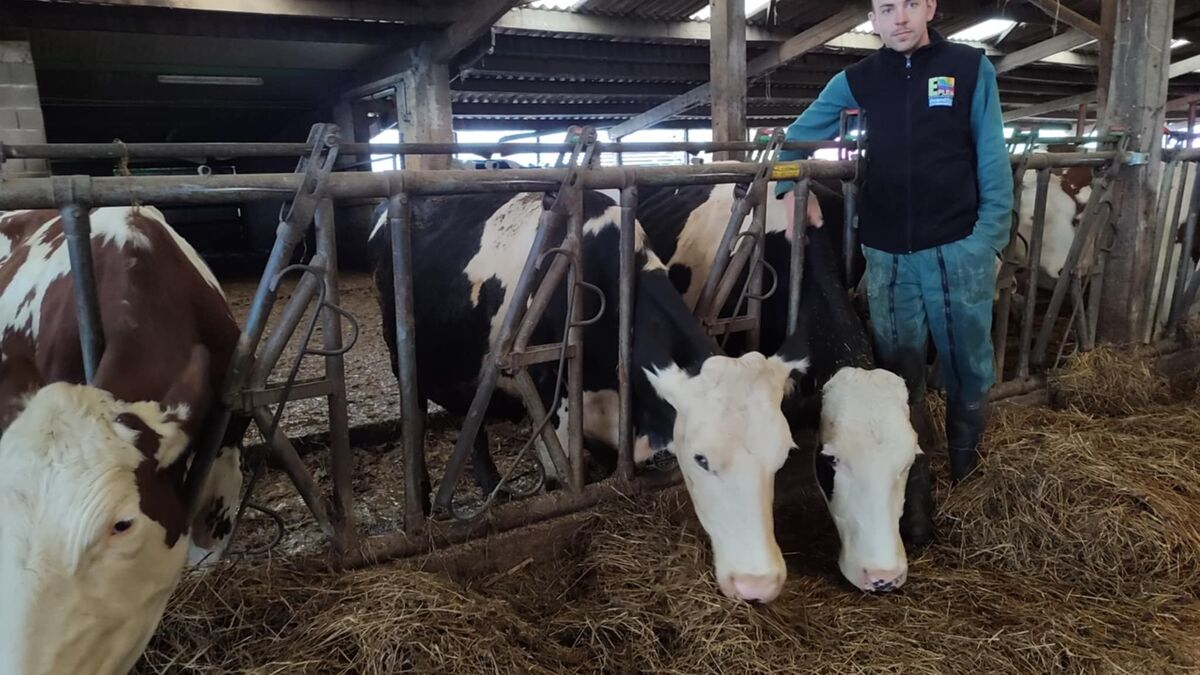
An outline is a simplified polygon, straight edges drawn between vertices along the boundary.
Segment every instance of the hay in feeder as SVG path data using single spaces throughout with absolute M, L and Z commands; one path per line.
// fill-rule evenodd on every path
M 551 563 L 515 567 L 506 573 L 455 579 L 421 570 L 421 559 L 337 576 L 302 574 L 285 566 L 250 563 L 184 578 L 139 673 L 368 673 L 401 672 L 476 673 L 965 673 L 1200 673 L 1200 431 L 1200 416 L 1189 403 L 1148 409 L 1125 419 L 1067 411 L 998 407 L 988 433 L 981 473 L 952 491 L 940 484 L 937 543 L 910 560 L 909 583 L 892 595 L 868 596 L 848 587 L 835 570 L 836 550 L 826 545 L 818 570 L 792 571 L 782 596 L 764 608 L 724 599 L 713 580 L 708 539 L 674 493 L 604 505 Z M 811 531 L 826 514 L 782 507 L 776 529 Z
M 355 673 L 371 675 L 404 672 L 506 672 L 551 673 L 567 665 L 554 657 L 566 651 L 542 643 L 538 627 L 514 615 L 506 601 L 471 592 L 443 576 L 404 566 L 389 566 L 351 572 L 343 575 L 304 573 L 277 561 L 266 565 L 244 562 L 185 576 L 172 599 L 166 617 L 137 671 L 141 673 L 239 673 L 262 675 L 293 673 Z
M 1074 408 L 1092 414 L 1112 416 L 1130 415 L 1149 406 L 1166 404 L 1176 396 L 1167 378 L 1155 369 L 1152 355 L 1144 350 L 1122 350 L 1107 344 L 1087 352 L 1081 352 L 1071 357 L 1063 367 L 1052 372 L 1047 378 L 1051 403 L 1059 407 Z

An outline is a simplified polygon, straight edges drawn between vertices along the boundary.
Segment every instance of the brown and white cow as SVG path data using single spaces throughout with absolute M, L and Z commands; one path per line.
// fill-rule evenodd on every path
M 1092 190 L 1093 170 L 1087 167 L 1073 167 L 1052 172 L 1048 189 L 1039 271 L 1040 287 L 1052 289 L 1065 264 Z M 1167 285 L 1163 293 L 1165 306 L 1171 305 L 1182 249 L 1183 230 L 1192 198 L 1193 180 L 1182 181 L 1183 171 L 1177 171 L 1173 176 L 1169 191 L 1168 212 L 1172 217 L 1182 189 L 1182 209 L 1177 220 L 1173 218 L 1168 224 L 1169 234 L 1163 238 L 1155 274 L 1153 293 L 1157 296 L 1166 270 Z M 1036 202 L 1036 171 L 1027 171 L 1023 176 L 1021 205 L 1018 228 L 1018 242 L 1013 251 L 1013 261 L 1021 268 L 1026 268 Z M 1193 264 L 1200 258 L 1200 237 L 1197 237 L 1190 257 Z M 1085 258 L 1080 262 L 1084 271 L 1088 270 L 1089 261 Z M 1165 322 L 1166 311 L 1160 313 Z
M 153 207 L 117 207 L 92 210 L 92 249 L 106 346 L 92 387 L 85 383 L 63 222 L 56 211 L 23 211 L 0 214 L 0 598 L 0 672 L 15 675 L 83 674 L 114 675 L 131 670 L 154 632 L 185 564 L 223 551 L 242 479 L 236 441 L 245 423 L 233 423 L 201 494 L 199 515 L 192 521 L 180 494 L 199 436 L 208 421 L 239 332 L 215 278 L 193 250 Z

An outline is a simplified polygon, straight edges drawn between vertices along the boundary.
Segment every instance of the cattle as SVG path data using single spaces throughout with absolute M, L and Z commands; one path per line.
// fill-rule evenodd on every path
M 1085 166 L 1052 170 L 1048 186 L 1039 270 L 1039 288 L 1052 289 L 1064 267 L 1092 190 L 1093 171 Z M 1168 234 L 1163 238 L 1152 289 L 1157 298 L 1165 269 L 1167 285 L 1163 293 L 1165 305 L 1169 307 L 1172 301 L 1181 253 L 1184 232 L 1194 181 L 1182 182 L 1183 172 L 1181 167 L 1173 175 L 1168 194 L 1167 214 L 1159 216 L 1168 218 Z M 1011 251 L 1010 261 L 1026 272 L 1035 211 L 1037 171 L 1025 171 L 1021 184 L 1022 195 L 1016 242 Z M 1200 259 L 1200 237 L 1196 237 L 1191 257 L 1193 263 Z M 1080 261 L 1079 272 L 1086 275 L 1091 266 L 1086 254 Z M 1178 218 L 1173 217 L 1182 190 L 1182 207 Z M 1020 307 L 1022 296 L 1018 293 L 1014 308 Z M 1160 323 L 1164 322 L 1167 314 L 1164 310 L 1160 315 Z
M 851 303 L 842 273 L 842 202 L 840 194 L 815 180 L 811 185 L 808 220 L 817 226 L 808 231 L 799 325 L 795 335 L 786 335 L 787 302 L 786 281 L 791 273 L 787 215 L 782 202 L 767 200 L 764 259 L 775 269 L 781 282 L 777 291 L 762 304 L 761 345 L 764 354 L 807 354 L 812 364 L 800 383 L 800 393 L 819 392 L 816 415 L 810 406 L 792 409 L 792 424 L 818 428 L 821 448 L 815 456 L 817 478 L 842 542 L 838 563 L 844 578 L 861 590 L 880 592 L 899 588 L 906 579 L 907 564 L 900 524 L 914 543 L 927 543 L 931 533 L 929 482 L 909 481 L 910 469 L 917 461 L 927 462 L 910 421 L 907 386 L 899 376 L 877 367 L 868 333 Z M 710 267 L 738 191 L 733 185 L 640 189 L 638 217 L 654 250 L 665 260 L 678 291 L 693 305 Z M 732 311 L 737 299 L 730 297 L 725 312 Z M 733 345 L 728 353 L 737 353 L 742 347 Z
M 145 206 L 91 209 L 91 243 L 105 347 L 92 385 L 86 385 L 63 220 L 56 211 L 21 211 L 0 215 L 0 597 L 0 672 L 22 675 L 81 673 L 116 675 L 132 668 L 154 632 L 185 566 L 221 554 L 228 538 L 241 481 L 237 442 L 246 424 L 232 424 L 202 490 L 194 520 L 184 505 L 182 490 L 199 438 L 205 430 L 239 332 L 217 281 L 192 248 L 174 232 L 156 208 Z
M 1056 172 L 1051 174 L 1047 192 L 1039 275 L 1044 281 L 1051 282 L 1056 280 L 1065 264 L 1074 239 L 1075 232 L 1091 192 L 1091 169 L 1072 168 L 1064 172 Z M 1018 215 L 1017 244 L 1013 248 L 1013 262 L 1019 266 L 1026 266 L 1035 212 L 1037 172 L 1027 171 L 1022 175 L 1020 211 Z
M 781 590 L 787 571 L 774 535 L 772 507 L 774 478 L 794 443 L 781 407 L 793 375 L 807 369 L 807 359 L 747 353 L 737 358 L 726 357 L 702 329 L 668 279 L 666 267 L 645 244 L 640 228 L 636 233 L 636 282 L 633 351 L 634 434 L 640 459 L 665 450 L 676 457 L 695 511 L 711 542 L 717 583 L 724 595 L 748 601 L 771 602 Z M 506 312 L 511 293 L 531 247 L 543 207 L 542 193 L 476 195 L 414 200 L 412 246 L 416 354 L 420 400 L 432 400 L 453 413 L 465 414 L 475 390 L 481 364 Z M 595 321 L 584 328 L 582 425 L 588 445 L 596 455 L 617 446 L 618 332 L 618 249 L 620 209 L 608 196 L 590 190 L 583 195 L 584 236 L 581 254 L 585 281 L 598 287 L 609 300 Z M 394 373 L 396 364 L 390 234 L 382 204 L 368 242 Z M 555 342 L 563 338 L 567 300 L 561 287 L 536 329 L 531 344 Z M 553 398 L 557 363 L 530 367 L 543 402 L 563 431 L 566 415 L 575 414 Z M 488 412 L 490 418 L 520 419 L 526 413 L 503 377 Z M 594 316 L 602 309 L 595 293 L 582 293 L 583 316 Z M 476 444 L 475 464 L 482 464 L 487 442 Z

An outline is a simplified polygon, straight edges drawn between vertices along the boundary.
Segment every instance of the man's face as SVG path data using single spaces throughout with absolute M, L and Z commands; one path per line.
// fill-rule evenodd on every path
M 934 17 L 936 10 L 936 0 L 873 0 L 873 10 L 869 16 L 877 33 L 887 47 L 898 52 L 907 54 L 928 43 L 928 24 Z

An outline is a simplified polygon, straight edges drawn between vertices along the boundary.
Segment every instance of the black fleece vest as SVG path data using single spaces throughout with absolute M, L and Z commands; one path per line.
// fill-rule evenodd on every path
M 907 253 L 952 242 L 971 234 L 977 218 L 978 193 L 976 152 L 971 127 L 971 106 L 983 51 L 968 46 L 947 42 L 931 29 L 931 42 L 908 57 L 885 47 L 845 70 L 852 94 L 865 111 L 867 167 L 859 208 L 859 238 L 864 245 L 893 253 Z

